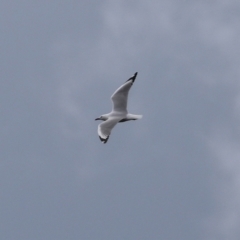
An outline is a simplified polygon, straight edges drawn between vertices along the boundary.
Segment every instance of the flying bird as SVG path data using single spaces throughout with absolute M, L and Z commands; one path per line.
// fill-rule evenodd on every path
M 112 111 L 108 114 L 104 114 L 94 120 L 102 120 L 103 122 L 98 125 L 98 134 L 101 141 L 105 144 L 108 140 L 112 130 L 117 123 L 132 120 L 142 119 L 142 115 L 137 115 L 128 113 L 127 108 L 128 93 L 136 78 L 138 73 L 137 72 L 130 78 L 114 92 L 111 98 L 113 105 Z

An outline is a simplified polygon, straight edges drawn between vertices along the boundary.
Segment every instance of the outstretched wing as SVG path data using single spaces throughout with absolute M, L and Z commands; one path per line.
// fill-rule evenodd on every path
M 127 107 L 128 93 L 132 85 L 136 78 L 137 74 L 137 71 L 132 77 L 128 79 L 125 83 L 116 90 L 111 97 L 113 104 L 113 111 L 122 112 L 127 112 Z
M 109 137 L 111 133 L 111 131 L 116 124 L 122 119 L 120 118 L 112 117 L 98 125 L 98 133 L 100 140 L 104 143 L 106 143 L 107 142 Z

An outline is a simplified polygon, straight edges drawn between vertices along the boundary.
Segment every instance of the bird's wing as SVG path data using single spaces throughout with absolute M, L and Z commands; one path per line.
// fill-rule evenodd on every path
M 128 93 L 133 83 L 134 82 L 137 75 L 137 71 L 132 77 L 128 79 L 125 83 L 116 90 L 111 97 L 113 104 L 113 111 L 120 112 L 127 112 L 127 107 Z
M 111 133 L 111 131 L 116 124 L 122 119 L 118 117 L 110 117 L 109 119 L 105 121 L 98 125 L 98 133 L 100 140 L 104 143 L 106 143 L 107 142 L 109 137 Z

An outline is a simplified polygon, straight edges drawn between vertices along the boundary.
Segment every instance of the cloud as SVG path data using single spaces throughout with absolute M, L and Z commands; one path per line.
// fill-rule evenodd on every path
M 209 141 L 209 146 L 213 154 L 216 169 L 215 171 L 216 177 L 215 202 L 218 210 L 215 215 L 210 218 L 209 224 L 212 231 L 211 234 L 218 239 L 231 239 L 235 240 L 239 239 L 240 204 L 240 161 L 239 163 L 240 156 L 240 152 L 239 148 L 240 140 L 235 138 L 231 133 L 226 127 L 221 127 L 216 129 Z
M 51 54 L 54 64 L 54 77 L 57 81 L 57 100 L 60 113 L 59 124 L 64 136 L 71 138 L 78 138 L 81 143 L 81 148 L 85 148 L 84 155 L 76 154 L 81 157 L 77 166 L 79 177 L 84 180 L 95 179 L 118 166 L 115 162 L 122 161 L 127 167 L 127 162 L 137 163 L 159 158 L 163 159 L 167 157 L 184 172 L 190 162 L 183 167 L 185 156 L 198 154 L 194 152 L 188 153 L 181 149 L 184 145 L 188 149 L 190 143 L 194 142 L 194 131 L 199 131 L 205 137 L 212 154 L 207 157 L 214 158 L 215 190 L 213 194 L 216 208 L 207 221 L 210 238 L 237 240 L 240 233 L 237 227 L 239 221 L 240 197 L 238 193 L 239 186 L 240 166 L 238 162 L 240 158 L 239 141 L 236 137 L 239 130 L 237 125 L 239 110 L 239 53 L 238 47 L 240 35 L 238 29 L 239 22 L 238 11 L 233 10 L 238 6 L 238 1 L 221 1 L 217 3 L 206 1 L 154 1 L 149 2 L 143 1 L 134 2 L 128 1 L 105 1 L 99 9 L 101 19 L 98 32 L 93 41 L 82 41 L 82 35 L 73 39 L 64 37 L 53 41 Z M 129 131 L 136 132 L 137 139 L 135 143 L 141 140 L 145 149 L 145 143 L 141 137 L 142 133 L 150 146 L 143 152 L 143 160 L 136 156 L 139 151 L 138 146 L 131 143 L 136 152 L 131 151 L 131 156 L 127 156 L 128 150 L 122 156 L 120 150 L 113 149 L 116 159 L 106 153 L 111 150 L 102 149 L 98 141 L 96 133 L 96 126 L 92 122 L 96 114 L 100 114 L 110 109 L 111 104 L 108 97 L 119 83 L 119 79 L 123 79 L 135 71 L 140 71 L 139 77 L 146 81 L 138 82 L 139 92 L 135 96 L 139 100 L 134 108 L 142 109 L 149 114 L 144 116 L 142 128 L 139 132 L 129 127 Z M 118 131 L 121 142 L 130 141 Z M 171 159 L 183 160 L 178 164 Z M 153 98 L 159 98 L 153 105 Z M 95 136 L 97 145 L 92 142 Z M 203 180 L 199 178 L 199 186 Z M 234 121 L 235 125 L 229 127 Z M 172 155 L 168 153 L 170 148 Z

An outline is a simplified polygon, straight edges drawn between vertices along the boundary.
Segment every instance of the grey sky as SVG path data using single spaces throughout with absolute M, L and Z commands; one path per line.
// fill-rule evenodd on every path
M 134 239 L 169 240 L 240 240 L 239 224 L 240 220 L 240 149 L 240 88 L 239 84 L 240 70 L 240 4 L 238 0 L 197 0 L 106 1 L 60 1 L 1 0 L 0 5 L 1 78 L 0 83 L 1 124 L 0 179 L 0 238 L 6 240 L 86 240 L 130 240 Z M 137 70 L 139 74 L 129 96 L 129 109 L 132 113 L 143 114 L 143 120 L 119 124 L 115 127 L 107 144 L 101 144 L 97 135 L 97 123 L 93 120 L 101 114 L 109 112 L 111 108 L 110 95 Z

